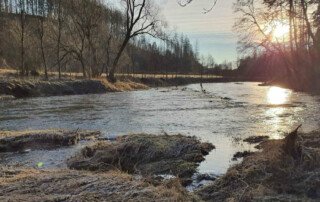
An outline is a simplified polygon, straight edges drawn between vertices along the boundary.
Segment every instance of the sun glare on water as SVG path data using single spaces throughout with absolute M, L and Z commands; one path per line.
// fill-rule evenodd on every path
M 276 105 L 279 104 L 283 104 L 287 102 L 290 94 L 290 92 L 288 92 L 288 90 L 282 88 L 276 87 L 271 87 L 268 92 L 267 95 L 267 99 L 268 103 Z

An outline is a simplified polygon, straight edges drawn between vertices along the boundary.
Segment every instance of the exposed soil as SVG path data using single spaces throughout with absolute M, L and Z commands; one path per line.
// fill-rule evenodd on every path
M 320 201 L 320 132 L 315 132 L 307 134 L 298 134 L 296 130 L 288 135 L 284 140 L 274 140 L 266 141 L 261 144 L 263 150 L 248 156 L 244 158 L 243 162 L 232 167 L 228 171 L 225 175 L 218 179 L 210 185 L 197 192 L 197 193 L 204 201 Z
M 92 173 L 83 171 L 61 170 L 53 170 L 49 171 L 2 168 L 0 171 L 0 201 L 200 201 L 196 197 L 184 191 L 180 184 L 173 180 L 166 181 L 161 185 L 155 187 L 145 182 L 139 180 L 135 180 L 130 175 L 114 171 L 106 173 Z
M 97 136 L 101 133 L 98 131 L 77 131 L 55 130 L 49 130 L 27 131 L 18 132 L 8 131 L 0 131 L 0 152 L 11 152 L 24 151 L 30 149 L 53 149 L 58 148 L 62 146 L 68 146 L 75 145 L 79 140 L 87 138 Z
M 195 173 L 199 163 L 204 160 L 204 156 L 208 154 L 215 147 L 209 143 L 202 143 L 194 137 L 187 137 L 180 135 L 169 136 L 167 135 L 157 135 L 139 134 L 137 135 L 130 135 L 118 137 L 116 141 L 112 143 L 105 142 L 101 142 L 93 146 L 86 147 L 77 155 L 68 160 L 68 166 L 73 169 L 96 171 L 100 171 L 119 170 L 133 174 L 138 174 L 144 176 L 143 177 L 161 174 L 168 174 L 179 177 L 184 186 L 192 182 L 191 176 Z

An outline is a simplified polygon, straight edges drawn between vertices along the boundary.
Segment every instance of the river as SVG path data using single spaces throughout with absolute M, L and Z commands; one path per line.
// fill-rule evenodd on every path
M 69 96 L 20 99 L 0 102 L 0 127 L 4 130 L 49 129 L 70 129 L 101 130 L 103 136 L 113 138 L 117 136 L 132 133 L 142 133 L 161 134 L 161 133 L 190 135 L 199 137 L 202 141 L 209 141 L 215 145 L 216 149 L 209 154 L 199 168 L 199 172 L 220 175 L 225 173 L 228 167 L 235 162 L 231 160 L 234 154 L 239 151 L 249 150 L 254 151 L 254 146 L 240 141 L 248 136 L 267 135 L 274 139 L 283 138 L 283 135 L 293 129 L 300 124 L 303 124 L 302 131 L 308 132 L 319 128 L 320 97 L 276 87 L 261 87 L 256 83 L 218 83 L 204 84 L 205 93 L 201 91 L 199 83 L 176 88 L 163 88 L 132 92 Z M 18 156 L 13 154 L 1 154 L 2 164 L 12 164 L 18 162 L 30 167 L 35 167 L 36 162 L 42 161 L 45 168 L 65 167 L 65 158 L 79 150 L 82 145 L 69 148 L 63 148 L 53 151 L 33 151 Z

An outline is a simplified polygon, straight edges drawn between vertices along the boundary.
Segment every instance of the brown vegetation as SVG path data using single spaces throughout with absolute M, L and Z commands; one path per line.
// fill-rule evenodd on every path
M 197 192 L 203 200 L 210 201 L 276 201 L 319 201 L 320 197 L 320 148 L 319 144 L 320 140 L 320 132 L 315 132 L 307 134 L 297 134 L 296 130 L 287 136 L 284 140 L 271 140 L 262 143 L 262 152 L 256 153 L 244 158 L 243 162 L 230 168 L 226 174 L 212 184 Z
M 54 149 L 63 146 L 69 146 L 77 144 L 79 140 L 88 138 L 89 137 L 94 137 L 99 135 L 101 133 L 98 131 L 76 131 L 54 130 L 48 130 L 26 131 L 19 132 L 7 131 L 0 131 L 0 152 L 10 152 L 23 151 L 29 149 Z
M 144 84 L 128 80 L 126 82 L 120 81 L 115 82 L 117 83 L 111 83 L 103 79 L 97 80 L 60 80 L 52 81 L 22 80 L 0 81 L 0 94 L 11 95 L 17 98 L 26 97 L 46 96 L 67 95 L 92 94 L 104 93 L 111 92 L 119 92 L 135 90 L 148 89 L 148 87 Z
M 50 80 L 43 80 L 39 77 L 24 79 L 19 79 L 19 75 L 15 71 L 5 69 L 0 71 L 0 100 L 12 99 L 12 96 L 18 98 L 28 97 L 49 96 L 69 95 L 90 94 L 95 94 L 111 92 L 119 92 L 139 90 L 145 90 L 151 87 L 158 87 L 179 86 L 202 82 L 205 83 L 228 82 L 251 81 L 260 81 L 254 79 L 248 80 L 244 80 L 240 78 L 228 78 L 212 76 L 202 78 L 196 75 L 172 77 L 165 79 L 165 75 L 144 75 L 141 79 L 141 75 L 127 76 L 123 74 L 117 74 L 117 81 L 113 83 L 103 78 L 97 79 L 83 80 L 81 75 L 78 73 L 72 73 L 75 80 L 70 79 L 70 75 L 65 74 L 61 74 L 62 80 L 58 80 L 58 74 L 53 72 L 49 72 Z
M 183 184 L 187 184 L 192 182 L 191 177 L 196 171 L 199 162 L 204 161 L 204 156 L 208 154 L 214 147 L 212 144 L 206 143 L 202 143 L 194 137 L 186 137 L 179 135 L 167 136 L 169 135 L 158 135 L 138 134 L 118 137 L 116 141 L 112 143 L 106 142 L 101 142 L 95 145 L 84 148 L 80 153 L 68 160 L 68 166 L 73 169 L 97 171 L 106 171 L 115 169 L 135 174 L 139 174 L 143 176 L 149 176 L 161 174 L 168 174 L 178 176 Z
M 175 181 L 167 182 L 163 185 L 155 187 L 145 182 L 134 180 L 132 176 L 123 173 L 112 171 L 113 172 L 95 174 L 82 171 L 60 170 L 53 170 L 49 171 L 35 170 L 2 168 L 0 171 L 0 201 L 198 201 L 195 197 L 187 193 Z

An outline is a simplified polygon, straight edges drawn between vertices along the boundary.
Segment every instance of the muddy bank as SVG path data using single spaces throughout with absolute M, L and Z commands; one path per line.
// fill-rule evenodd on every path
M 93 173 L 81 171 L 63 170 L 59 170 L 45 171 L 41 170 L 11 169 L 6 168 L 0 170 L 0 201 L 199 201 L 196 197 L 188 193 L 175 181 L 168 181 L 161 185 L 156 187 L 140 180 L 135 180 L 130 175 L 114 171 L 106 173 Z
M 133 174 L 137 174 L 146 177 L 156 175 L 171 175 L 179 177 L 182 184 L 186 185 L 192 182 L 191 176 L 195 173 L 199 163 L 204 160 L 204 156 L 208 154 L 215 147 L 209 143 L 202 143 L 194 137 L 187 137 L 179 135 L 170 136 L 168 135 L 157 135 L 139 134 L 137 135 L 130 135 L 118 137 L 115 142 L 101 142 L 95 145 L 84 148 L 80 153 L 68 160 L 68 166 L 72 169 L 96 171 L 102 171 L 119 170 Z
M 98 94 L 110 92 L 119 92 L 137 90 L 148 89 L 148 87 L 142 83 L 131 81 L 120 81 L 120 80 L 115 83 L 111 83 L 103 79 L 99 80 L 56 80 L 52 81 L 30 80 L 14 80 L 0 81 L 0 95 L 9 95 L 13 96 L 17 98 L 29 97 L 48 96 L 71 95 L 92 94 Z
M 27 150 L 46 149 L 55 149 L 64 146 L 69 146 L 77 144 L 79 140 L 80 140 L 92 137 L 96 137 L 101 133 L 98 131 L 78 131 L 56 130 L 49 130 L 27 131 L 18 132 L 8 131 L 0 131 L 0 152 L 18 152 L 16 151 L 22 152 Z
M 291 133 L 283 140 L 275 140 L 265 141 L 261 143 L 262 152 L 252 154 L 244 158 L 243 162 L 232 167 L 228 171 L 225 175 L 218 179 L 212 184 L 197 192 L 197 194 L 205 201 L 320 201 L 320 132 L 315 132 L 307 134 L 298 134 L 296 131 Z

